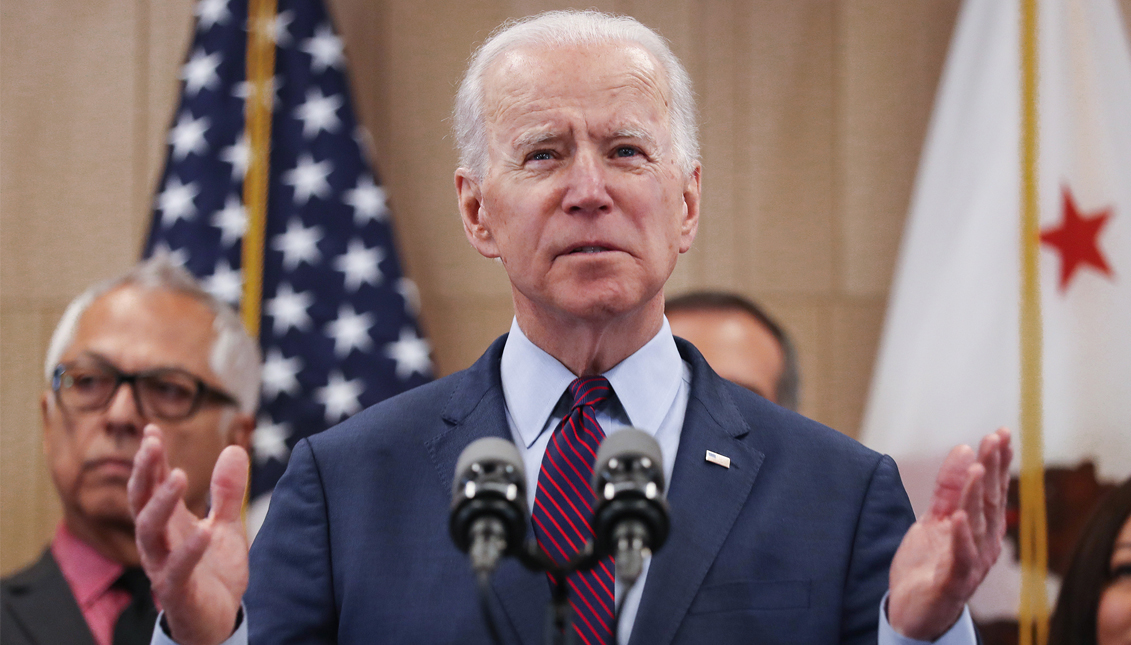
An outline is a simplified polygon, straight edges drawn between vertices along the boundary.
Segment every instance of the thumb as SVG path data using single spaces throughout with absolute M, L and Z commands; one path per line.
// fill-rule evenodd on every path
M 212 502 L 211 517 L 217 522 L 228 522 L 239 521 L 248 479 L 249 465 L 248 453 L 241 447 L 233 445 L 225 448 L 221 453 L 214 468 L 211 481 L 211 498 Z

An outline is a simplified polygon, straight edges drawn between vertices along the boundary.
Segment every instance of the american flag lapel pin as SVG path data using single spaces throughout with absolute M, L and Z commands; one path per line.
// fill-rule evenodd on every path
M 730 458 L 715 452 L 708 450 L 707 449 L 705 458 L 707 462 L 713 463 L 723 467 L 729 469 L 731 461 Z

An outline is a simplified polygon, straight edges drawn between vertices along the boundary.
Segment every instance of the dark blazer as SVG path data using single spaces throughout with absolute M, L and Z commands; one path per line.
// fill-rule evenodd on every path
M 654 556 L 632 633 L 632 644 L 756 642 L 762 644 L 875 643 L 880 600 L 886 589 L 890 560 L 914 517 L 893 461 L 826 427 L 777 406 L 715 374 L 692 345 L 677 338 L 680 354 L 692 367 L 691 392 L 670 488 L 671 533 L 666 545 Z M 299 442 L 275 491 L 266 521 L 251 550 L 251 579 L 246 598 L 251 643 L 490 643 L 467 558 L 452 545 L 447 529 L 451 484 L 457 457 L 469 442 L 488 435 L 510 439 L 499 372 L 503 336 L 470 368 L 371 407 L 337 427 Z M 493 610 L 504 643 L 542 644 L 549 589 L 546 579 L 507 559 L 495 574 Z M 704 461 L 707 449 L 731 458 L 729 469 Z
M 0 581 L 0 645 L 94 645 L 94 639 L 68 584 L 48 548 L 36 563 Z

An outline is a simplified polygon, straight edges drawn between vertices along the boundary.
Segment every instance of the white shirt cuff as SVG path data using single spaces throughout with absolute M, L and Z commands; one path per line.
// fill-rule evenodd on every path
M 239 623 L 236 629 L 230 637 L 220 645 L 247 645 L 248 641 L 247 614 L 246 608 L 241 605 L 241 609 L 239 615 Z M 178 645 L 170 636 L 164 627 L 164 612 L 161 612 L 156 623 L 153 636 L 151 640 L 151 645 Z
M 974 624 L 968 606 L 964 608 L 963 613 L 955 624 L 939 638 L 933 641 L 924 641 L 908 638 L 897 633 L 892 627 L 888 621 L 886 610 L 888 595 L 885 594 L 880 604 L 880 611 L 878 643 L 884 645 L 976 645 L 977 639 Z

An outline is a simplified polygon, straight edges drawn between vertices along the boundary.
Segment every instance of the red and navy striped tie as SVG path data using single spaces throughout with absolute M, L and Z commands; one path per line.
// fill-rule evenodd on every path
M 611 387 L 606 377 L 597 376 L 576 378 L 567 389 L 573 400 L 570 410 L 552 436 L 542 461 L 532 517 L 538 544 L 556 563 L 562 564 L 582 549 L 592 536 L 591 524 L 593 497 L 590 482 L 597 450 L 605 435 L 595 419 L 595 407 L 611 396 Z M 581 643 L 588 645 L 610 645 L 614 643 L 614 573 L 613 557 L 605 557 L 593 570 L 571 574 L 568 579 L 574 629 Z M 550 574 L 551 584 L 557 583 L 555 577 Z

